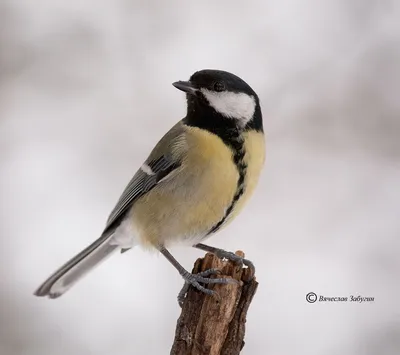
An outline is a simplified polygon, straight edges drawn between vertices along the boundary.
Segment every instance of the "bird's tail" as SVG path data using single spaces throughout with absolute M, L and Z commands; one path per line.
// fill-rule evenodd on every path
M 98 239 L 70 260 L 55 272 L 35 291 L 34 295 L 39 296 L 48 296 L 51 298 L 57 298 L 63 294 L 81 278 L 92 269 L 103 261 L 114 252 L 120 249 L 119 245 L 111 244 L 112 234 L 105 234 Z

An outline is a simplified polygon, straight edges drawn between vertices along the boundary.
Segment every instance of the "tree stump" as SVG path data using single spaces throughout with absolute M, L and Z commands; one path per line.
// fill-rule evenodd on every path
M 208 252 L 204 257 L 196 261 L 192 272 L 197 273 L 212 268 L 217 268 L 221 270 L 221 274 L 216 277 L 233 278 L 242 282 L 238 284 L 223 284 L 209 285 L 209 287 L 217 292 L 220 297 L 214 297 L 204 294 L 191 286 L 182 307 L 181 314 L 177 322 L 175 337 L 170 355 L 239 355 L 244 345 L 244 341 L 246 317 L 250 304 L 257 289 L 258 284 L 250 269 L 239 266 L 232 261 L 222 260 Z M 243 252 L 237 250 L 236 254 L 245 257 Z

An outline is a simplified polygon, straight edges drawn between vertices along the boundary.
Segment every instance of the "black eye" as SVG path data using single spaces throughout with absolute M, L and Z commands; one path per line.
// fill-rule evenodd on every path
M 215 82 L 214 85 L 214 90 L 217 92 L 221 92 L 225 90 L 225 86 L 223 82 Z

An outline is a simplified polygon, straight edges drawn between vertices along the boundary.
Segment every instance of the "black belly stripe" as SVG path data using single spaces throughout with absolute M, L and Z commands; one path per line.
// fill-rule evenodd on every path
M 213 226 L 207 234 L 208 235 L 216 232 L 223 224 L 232 212 L 236 204 L 244 193 L 245 189 L 244 183 L 245 181 L 247 170 L 247 165 L 244 161 L 245 150 L 244 147 L 244 141 L 242 137 L 238 134 L 233 137 L 230 137 L 229 141 L 224 141 L 233 148 L 234 153 L 233 160 L 237 168 L 239 175 L 236 191 L 234 196 L 222 219 Z

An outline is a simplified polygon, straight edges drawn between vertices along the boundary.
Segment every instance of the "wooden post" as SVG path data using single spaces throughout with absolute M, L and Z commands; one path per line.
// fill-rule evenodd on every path
M 238 355 L 244 345 L 245 326 L 247 312 L 257 288 L 258 284 L 249 269 L 241 267 L 230 261 L 223 261 L 211 253 L 207 253 L 204 258 L 199 259 L 195 262 L 193 273 L 197 273 L 212 268 L 218 268 L 223 272 L 216 277 L 233 278 L 242 281 L 241 285 L 233 284 L 220 284 L 209 286 L 219 294 L 218 298 L 206 295 L 191 286 L 182 307 L 181 314 L 177 322 L 175 337 L 170 355 Z M 243 252 L 239 251 L 235 254 L 245 257 Z

